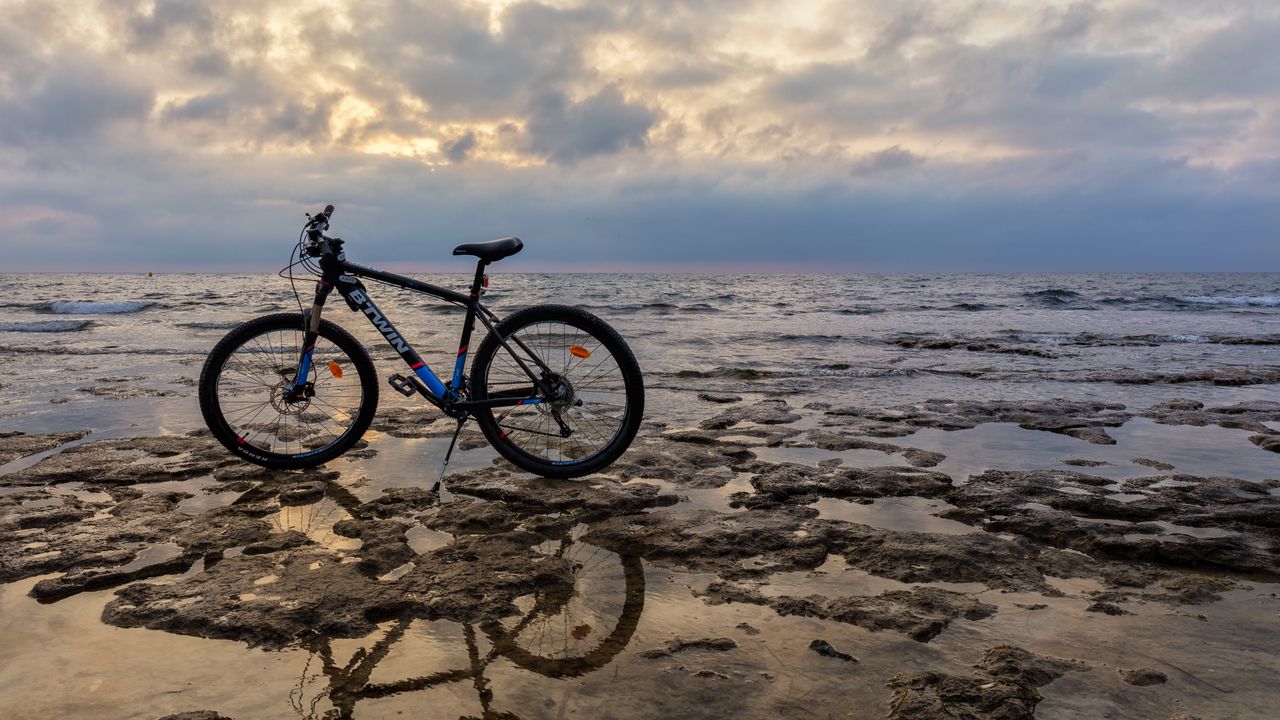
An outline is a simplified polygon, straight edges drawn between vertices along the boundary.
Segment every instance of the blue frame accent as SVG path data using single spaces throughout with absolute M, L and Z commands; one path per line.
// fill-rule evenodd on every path
M 300 360 L 297 374 L 295 378 L 295 388 L 300 388 L 305 385 L 312 367 L 312 360 L 314 351 L 314 347 L 304 352 Z
M 465 351 L 458 354 L 455 363 L 454 371 L 451 386 L 456 391 L 460 386 L 467 355 L 468 353 Z
M 426 364 L 423 360 L 423 365 L 414 370 L 415 375 L 424 383 L 429 391 L 438 398 L 442 400 L 448 395 L 452 394 Z

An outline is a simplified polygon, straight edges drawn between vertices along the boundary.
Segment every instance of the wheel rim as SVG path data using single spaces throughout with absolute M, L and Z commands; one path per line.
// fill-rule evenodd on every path
M 501 440 L 539 461 L 561 464 L 581 463 L 603 452 L 624 429 L 629 411 L 626 377 L 617 358 L 604 341 L 584 329 L 562 321 L 542 321 L 522 327 L 507 337 L 510 346 L 535 373 L 538 367 L 516 340 L 539 357 L 552 373 L 548 382 L 558 388 L 548 402 L 493 409 L 493 415 Z M 486 369 L 485 388 L 490 398 L 500 393 L 536 393 L 527 375 L 506 351 L 498 347 Z M 563 438 L 557 416 L 573 433 Z
M 317 339 L 307 380 L 315 394 L 293 401 L 286 394 L 293 384 L 304 335 L 301 330 L 271 329 L 251 336 L 228 355 L 219 372 L 215 388 L 219 414 L 238 444 L 275 455 L 300 456 L 316 454 L 337 443 L 354 425 L 364 400 L 362 373 L 345 351 L 323 336 Z

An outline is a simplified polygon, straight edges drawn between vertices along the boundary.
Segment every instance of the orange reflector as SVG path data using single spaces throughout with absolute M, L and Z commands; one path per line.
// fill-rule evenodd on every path
M 573 356 L 582 359 L 590 358 L 591 351 L 579 345 L 572 345 L 569 349 L 569 353 Z
M 340 365 L 334 361 L 330 361 L 328 364 L 328 368 L 333 377 L 340 379 L 343 377 L 343 371 Z

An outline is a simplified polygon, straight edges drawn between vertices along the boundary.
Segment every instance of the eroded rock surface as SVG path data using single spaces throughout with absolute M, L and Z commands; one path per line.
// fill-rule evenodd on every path
M 0 466 L 17 459 L 45 451 L 88 435 L 88 431 L 60 432 L 31 435 L 16 431 L 0 432 Z
M 953 720 L 960 717 L 969 720 L 1031 720 L 1043 695 L 1036 690 L 1067 672 L 1088 670 L 1088 666 L 1077 661 L 1043 657 L 1012 646 L 997 646 L 987 650 L 981 662 L 975 667 L 982 668 L 968 677 L 936 672 L 901 674 L 891 679 L 887 685 L 893 689 L 889 717 L 893 720 Z
M 877 437 L 899 437 L 908 435 L 923 427 L 950 430 L 969 429 L 983 423 L 1013 423 L 1027 429 L 1060 433 L 1097 444 L 1114 444 L 1114 440 L 1105 432 L 1105 428 L 1122 426 L 1132 415 L 1120 404 L 1055 399 L 1041 402 L 989 402 L 937 400 L 882 409 L 852 407 L 829 410 L 822 422 L 823 426 L 844 428 L 856 434 Z

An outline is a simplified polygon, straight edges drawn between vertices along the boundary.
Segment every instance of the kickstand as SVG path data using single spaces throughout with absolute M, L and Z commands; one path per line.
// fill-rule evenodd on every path
M 442 487 L 443 480 L 446 473 L 449 461 L 461 431 L 467 419 L 466 414 L 458 419 L 458 423 L 443 461 L 439 477 L 432 488 L 432 492 L 440 492 Z

